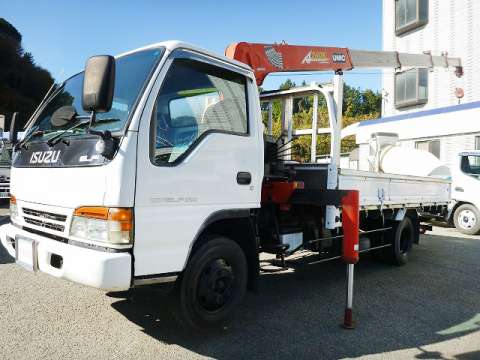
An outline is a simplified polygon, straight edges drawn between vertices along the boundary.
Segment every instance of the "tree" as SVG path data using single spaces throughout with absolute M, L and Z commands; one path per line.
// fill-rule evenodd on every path
M 280 85 L 279 89 L 282 90 L 287 90 L 291 88 L 296 86 L 295 82 L 294 82 L 289 79 L 288 78 L 285 82 Z
M 21 129 L 29 118 L 52 84 L 53 79 L 50 73 L 46 70 L 36 65 L 32 54 L 24 51 L 21 45 L 22 36 L 14 26 L 4 19 L 0 17 L 0 114 L 6 115 L 6 128 L 8 129 L 13 112 L 19 112 L 19 117 L 16 125 L 17 129 Z

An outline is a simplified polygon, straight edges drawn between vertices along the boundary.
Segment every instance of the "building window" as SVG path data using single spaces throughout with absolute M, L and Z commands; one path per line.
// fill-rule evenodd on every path
M 428 22 L 428 0 L 395 0 L 395 15 L 396 19 L 395 26 L 396 35 L 400 35 L 413 29 L 420 27 L 424 25 Z
M 438 140 L 416 141 L 415 144 L 416 149 L 427 151 L 431 153 L 437 157 L 439 160 L 440 158 L 440 140 L 436 139 Z
M 399 108 L 423 104 L 427 103 L 428 97 L 428 69 L 413 69 L 401 72 L 395 74 L 395 107 Z
M 475 150 L 480 150 L 480 136 L 475 136 Z

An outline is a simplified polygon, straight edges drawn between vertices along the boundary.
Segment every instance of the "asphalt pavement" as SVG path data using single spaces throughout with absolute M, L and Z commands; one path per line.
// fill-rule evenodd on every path
M 435 229 L 431 235 L 423 235 L 419 246 L 415 246 L 408 266 L 396 267 L 364 258 L 356 268 L 355 281 L 354 315 L 357 325 L 356 330 L 345 330 L 339 326 L 342 320 L 345 294 L 345 267 L 340 261 L 306 266 L 295 270 L 262 274 L 258 294 L 249 293 L 231 325 L 220 331 L 196 334 L 185 332 L 174 321 L 168 299 L 156 289 L 148 288 L 119 293 L 107 293 L 54 278 L 41 273 L 33 274 L 18 267 L 0 245 L 0 359 L 57 359 L 62 358 L 89 359 L 98 358 L 185 359 L 211 358 L 220 359 L 332 359 L 347 358 L 382 359 L 480 359 L 480 236 L 465 238 L 451 229 Z

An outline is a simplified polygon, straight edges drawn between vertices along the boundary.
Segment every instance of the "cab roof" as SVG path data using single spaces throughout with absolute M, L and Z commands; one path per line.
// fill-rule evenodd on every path
M 164 47 L 168 51 L 166 52 L 171 52 L 179 48 L 193 51 L 204 54 L 217 59 L 221 61 L 229 63 L 248 71 L 252 72 L 253 77 L 253 72 L 250 66 L 244 63 L 210 51 L 205 49 L 186 42 L 184 42 L 177 40 L 170 40 L 156 43 L 135 49 L 118 55 L 115 57 L 120 57 L 140 51 Z

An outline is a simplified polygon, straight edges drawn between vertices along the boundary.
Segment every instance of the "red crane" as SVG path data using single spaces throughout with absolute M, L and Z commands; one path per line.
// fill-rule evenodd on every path
M 453 58 L 444 53 L 440 56 L 434 56 L 429 53 L 417 54 L 402 53 L 391 51 L 374 51 L 352 50 L 347 48 L 335 47 L 290 45 L 285 43 L 275 44 L 267 44 L 240 42 L 229 45 L 224 52 L 226 56 L 249 65 L 253 69 L 258 85 L 262 84 L 265 78 L 269 73 L 278 72 L 321 71 L 328 71 L 341 72 L 351 70 L 355 68 L 390 68 L 399 69 L 403 67 L 428 68 L 439 67 L 454 67 L 457 76 L 462 76 L 463 72 L 460 58 Z

